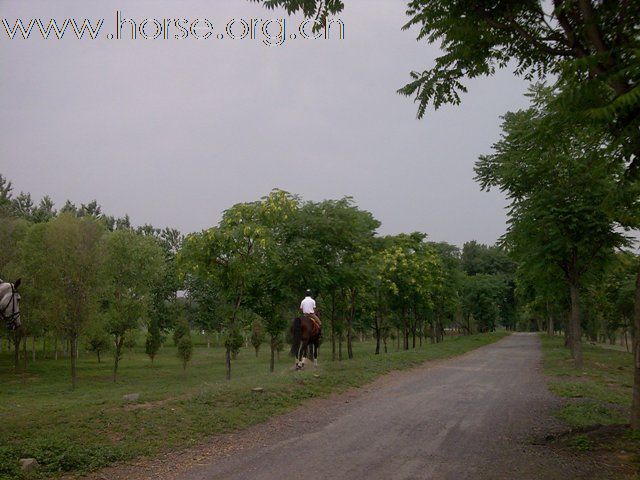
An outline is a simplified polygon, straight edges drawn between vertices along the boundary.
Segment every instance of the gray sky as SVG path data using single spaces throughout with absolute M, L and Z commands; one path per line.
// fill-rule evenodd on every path
M 258 40 L 206 39 L 108 40 L 105 34 L 115 32 L 115 11 L 121 10 L 125 18 L 208 18 L 218 33 L 230 18 L 281 18 L 284 13 L 269 11 L 243 0 L 173 1 L 61 1 L 0 0 L 0 16 L 11 22 L 38 17 L 48 24 L 48 18 L 106 18 L 98 40 L 76 40 L 71 29 L 63 40 L 41 40 L 36 29 L 29 40 L 9 39 L 0 25 L 0 172 L 12 179 L 16 190 L 30 191 L 36 199 L 49 193 L 59 206 L 68 198 L 80 204 L 96 198 L 106 212 L 119 216 L 128 213 L 135 224 L 173 225 L 186 233 L 217 224 L 222 210 L 238 202 L 254 200 L 278 187 L 312 200 L 352 195 L 360 207 L 371 211 L 382 223 L 381 234 L 424 230 L 433 240 L 494 242 L 505 230 L 504 198 L 497 192 L 481 192 L 473 179 L 473 162 L 499 138 L 499 114 L 524 106 L 526 84 L 506 70 L 492 78 L 472 81 L 461 106 L 443 108 L 418 122 L 414 101 L 394 93 L 407 82 L 409 71 L 430 66 L 439 50 L 415 39 L 415 32 L 403 32 L 405 2 L 392 0 L 349 0 L 342 18 L 346 26 L 345 40 L 288 40 L 281 46 L 267 47 Z M 298 27 L 293 19 L 288 23 L 288 35 Z

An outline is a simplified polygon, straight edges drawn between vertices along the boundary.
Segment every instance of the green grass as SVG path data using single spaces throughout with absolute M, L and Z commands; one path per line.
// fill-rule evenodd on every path
M 84 473 L 118 461 L 200 443 L 209 435 L 237 430 L 262 421 L 296 407 L 306 399 L 323 396 L 368 383 L 378 376 L 394 370 L 408 368 L 429 360 L 455 356 L 502 338 L 505 332 L 453 338 L 406 352 L 393 349 L 387 354 L 373 355 L 373 343 L 366 342 L 354 344 L 354 361 L 328 362 L 329 344 L 321 348 L 320 369 L 300 372 L 291 372 L 292 360 L 283 352 L 273 374 L 268 371 L 269 351 L 265 348 L 256 359 L 253 349 L 243 349 L 232 367 L 232 382 L 224 381 L 223 349 L 196 347 L 192 361 L 184 373 L 173 346 L 164 346 L 154 364 L 138 349 L 126 353 L 119 370 L 119 380 L 113 384 L 111 377 L 111 357 L 105 357 L 100 365 L 93 355 L 82 354 L 79 363 L 79 389 L 70 391 L 69 360 L 38 360 L 30 364 L 27 375 L 14 375 L 9 354 L 0 357 L 0 479 L 18 478 L 18 458 L 35 457 L 41 465 L 37 475 L 41 477 L 70 473 Z M 141 393 L 140 405 L 133 408 L 122 406 L 122 395 L 135 392 Z M 263 393 L 253 393 L 251 389 L 258 386 L 264 388 Z
M 549 382 L 550 390 L 560 396 L 581 400 L 565 405 L 558 415 L 570 425 L 576 427 L 584 427 L 597 424 L 604 425 L 625 423 L 629 420 L 627 412 L 631 404 L 633 380 L 633 357 L 629 353 L 610 349 L 606 349 L 583 343 L 584 367 L 579 371 L 575 369 L 569 351 L 564 345 L 562 338 L 543 335 L 542 340 L 544 355 L 544 372 L 553 377 Z
M 575 453 L 588 455 L 587 461 L 609 465 L 611 478 L 622 479 L 636 479 L 640 470 L 640 432 L 632 431 L 628 425 L 632 394 L 633 370 L 633 356 L 626 352 L 583 343 L 584 367 L 579 370 L 575 369 L 568 349 L 564 346 L 562 338 L 551 338 L 542 334 L 545 373 L 551 376 L 549 387 L 555 394 L 570 399 L 556 414 L 571 427 L 571 431 L 559 438 L 556 445 L 567 447 Z

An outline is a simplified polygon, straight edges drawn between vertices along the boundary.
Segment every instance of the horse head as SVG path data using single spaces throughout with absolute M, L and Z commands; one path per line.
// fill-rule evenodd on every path
M 15 330 L 21 326 L 20 311 L 20 296 L 18 289 L 21 283 L 21 279 L 17 279 L 14 283 L 4 282 L 0 282 L 0 314 L 6 323 L 6 327 L 10 330 Z

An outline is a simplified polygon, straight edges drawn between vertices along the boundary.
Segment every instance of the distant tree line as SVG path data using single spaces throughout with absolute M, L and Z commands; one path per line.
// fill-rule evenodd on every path
M 257 201 L 238 204 L 225 211 L 217 227 L 183 237 L 175 228 L 133 227 L 128 217 L 116 218 L 104 214 L 96 201 L 79 207 L 68 201 L 58 212 L 48 196 L 36 205 L 28 194 L 13 195 L 11 183 L 0 175 L 0 275 L 6 279 L 23 276 L 22 329 L 1 334 L 12 341 L 16 370 L 26 361 L 29 338 L 34 358 L 37 338 L 43 355 L 58 356 L 60 351 L 70 359 L 73 387 L 77 382 L 77 356 L 85 348 L 100 357 L 107 351 L 112 352 L 114 381 L 127 346 L 138 331 L 146 334 L 145 350 L 152 362 L 170 335 L 186 365 L 194 351 L 189 334 L 193 328 L 219 340 L 226 350 L 227 378 L 231 377 L 231 364 L 242 346 L 250 343 L 257 352 L 265 340 L 269 346 L 272 372 L 292 318 L 297 315 L 302 293 L 309 287 L 317 298 L 323 322 L 324 337 L 333 360 L 353 358 L 353 343 L 356 337 L 375 337 L 376 353 L 387 352 L 392 341 L 397 348 L 408 349 L 422 345 L 424 341 L 441 342 L 447 332 L 466 333 L 491 331 L 500 326 L 513 330 L 517 325 L 515 286 L 516 265 L 502 248 L 469 242 L 462 247 L 429 241 L 423 232 L 380 237 L 376 232 L 380 224 L 370 213 L 359 209 L 350 197 L 312 203 L 278 189 Z

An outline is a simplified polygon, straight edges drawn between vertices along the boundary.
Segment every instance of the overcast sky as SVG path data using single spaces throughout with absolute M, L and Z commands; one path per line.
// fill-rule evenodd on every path
M 67 198 L 81 204 L 96 198 L 106 212 L 118 216 L 128 213 L 134 223 L 176 227 L 186 233 L 216 225 L 223 210 L 238 202 L 255 200 L 278 187 L 312 200 L 353 196 L 360 207 L 372 212 L 382 223 L 381 234 L 420 230 L 434 239 L 460 244 L 471 239 L 492 243 L 505 231 L 504 198 L 497 192 L 481 192 L 473 179 L 473 164 L 499 137 L 499 115 L 524 106 L 525 82 L 506 71 L 491 78 L 473 81 L 462 105 L 429 112 L 424 120 L 417 120 L 415 103 L 395 92 L 408 81 L 410 71 L 431 66 L 439 49 L 415 40 L 415 32 L 402 31 L 405 2 L 392 0 L 347 0 L 347 9 L 341 16 L 346 28 L 345 40 L 287 40 L 282 46 L 265 46 L 260 39 L 106 39 L 107 34 L 115 32 L 115 11 L 139 21 L 145 18 L 208 18 L 218 33 L 229 19 L 282 18 L 283 12 L 269 11 L 243 0 L 175 1 L 61 1 L 0 0 L 0 16 L 10 21 L 57 18 L 60 24 L 66 17 L 106 19 L 98 40 L 77 40 L 70 30 L 63 40 L 41 40 L 36 29 L 29 40 L 9 39 L 0 26 L 0 172 L 13 181 L 16 191 L 29 191 L 37 199 L 48 193 L 60 207 Z M 290 19 L 287 34 L 295 32 L 298 22 Z

